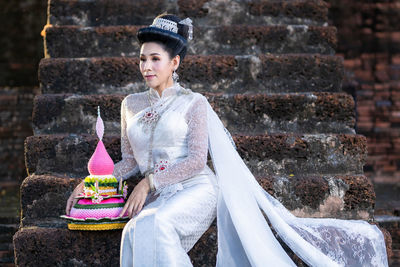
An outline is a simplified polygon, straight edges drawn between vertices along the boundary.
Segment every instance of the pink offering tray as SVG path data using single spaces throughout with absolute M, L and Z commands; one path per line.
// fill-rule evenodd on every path
M 75 197 L 79 201 L 71 208 L 70 215 L 61 215 L 60 217 L 68 221 L 68 229 L 73 230 L 107 230 L 122 229 L 129 220 L 126 212 L 123 217 L 118 217 L 125 205 L 125 198 L 127 194 L 127 188 L 126 184 L 122 189 L 122 179 L 116 192 L 124 194 L 117 194 L 111 195 L 99 193 L 99 181 L 97 178 L 93 187 L 92 185 L 93 192 L 91 192 L 89 196 L 88 192 L 81 194 Z M 99 138 L 99 141 L 95 150 L 88 163 L 88 169 L 91 176 L 97 176 L 101 177 L 108 176 L 113 176 L 114 164 L 111 158 L 107 152 L 102 140 L 104 132 L 104 124 L 100 116 L 100 110 L 98 110 L 98 116 L 96 126 L 96 132 Z

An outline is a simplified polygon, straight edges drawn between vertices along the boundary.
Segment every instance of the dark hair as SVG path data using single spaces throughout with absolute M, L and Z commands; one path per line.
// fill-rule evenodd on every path
M 181 56 L 180 57 L 180 62 L 182 62 L 186 54 L 187 50 L 187 40 L 189 33 L 189 27 L 186 25 L 178 23 L 182 20 L 175 15 L 163 13 L 155 18 L 161 18 L 176 22 L 178 27 L 178 33 L 154 27 L 148 27 L 139 29 L 137 36 L 140 46 L 146 42 L 155 42 L 161 45 L 168 53 L 171 59 L 177 55 Z

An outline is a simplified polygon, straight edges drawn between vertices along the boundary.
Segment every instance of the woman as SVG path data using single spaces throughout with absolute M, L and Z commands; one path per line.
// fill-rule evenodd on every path
M 296 218 L 277 201 L 261 188 L 236 151 L 230 136 L 204 96 L 181 87 L 176 81 L 176 71 L 186 54 L 187 41 L 191 39 L 192 28 L 190 19 L 181 20 L 173 15 L 162 15 L 154 19 L 152 26 L 138 30 L 138 38 L 141 45 L 140 56 L 140 70 L 150 90 L 126 96 L 121 106 L 121 141 L 122 161 L 116 164 L 114 176 L 124 179 L 139 171 L 145 176 L 134 189 L 127 201 L 121 216 L 126 210 L 131 218 L 122 232 L 120 266 L 193 266 L 187 253 L 210 225 L 217 214 L 218 232 L 218 245 L 217 266 L 291 266 L 295 265 L 275 238 L 260 209 L 264 211 L 271 225 L 281 238 L 303 261 L 312 266 L 387 266 L 386 251 L 382 233 L 376 227 L 362 221 L 352 221 L 329 219 Z M 208 150 L 211 156 L 216 175 L 206 165 Z M 71 203 L 75 192 L 70 197 Z

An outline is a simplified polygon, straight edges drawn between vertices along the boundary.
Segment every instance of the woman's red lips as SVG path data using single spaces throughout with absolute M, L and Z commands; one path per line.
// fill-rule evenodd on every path
M 155 77 L 155 75 L 146 75 L 145 77 L 146 79 L 150 79 Z

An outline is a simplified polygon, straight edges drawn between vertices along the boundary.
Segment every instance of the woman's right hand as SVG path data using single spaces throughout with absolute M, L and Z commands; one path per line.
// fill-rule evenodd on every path
M 73 206 L 77 203 L 78 199 L 76 199 L 76 195 L 77 196 L 82 193 L 83 193 L 84 183 L 84 181 L 81 182 L 81 183 L 77 185 L 73 192 L 71 194 L 67 201 L 66 210 L 66 215 L 70 216 L 70 211 Z

